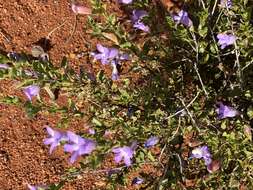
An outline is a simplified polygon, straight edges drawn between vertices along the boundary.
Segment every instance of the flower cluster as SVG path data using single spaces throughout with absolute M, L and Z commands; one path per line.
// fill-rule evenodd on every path
M 56 147 L 59 146 L 62 141 L 64 141 L 68 140 L 66 135 L 65 134 L 58 131 L 54 130 L 48 126 L 46 128 L 47 132 L 50 137 L 45 139 L 44 142 L 45 145 L 50 145 L 50 151 L 49 149 L 50 155 Z
M 75 133 L 69 131 L 67 132 L 67 136 L 68 138 L 70 143 L 64 145 L 64 151 L 72 153 L 72 155 L 70 159 L 70 163 L 74 163 L 79 156 L 86 155 L 90 154 L 96 147 L 96 142 L 92 140 L 86 138 L 82 138 L 81 136 L 75 134 Z
M 70 163 L 74 163 L 77 159 L 79 156 L 86 155 L 90 154 L 96 147 L 96 142 L 90 139 L 84 138 L 70 131 L 65 132 L 67 133 L 60 132 L 51 128 L 48 126 L 46 126 L 47 134 L 48 132 L 49 137 L 44 140 L 44 144 L 46 145 L 50 145 L 50 151 L 49 149 L 50 155 L 53 151 L 53 150 L 63 142 L 69 142 L 65 144 L 64 145 L 64 150 L 65 152 L 69 152 L 72 154 L 70 159 Z M 126 146 L 115 148 L 111 151 L 116 154 L 115 155 L 115 162 L 118 163 L 123 159 L 126 166 L 130 166 L 132 163 L 131 159 L 132 159 L 134 152 L 137 147 L 137 143 L 135 140 L 130 147 Z M 152 136 L 145 142 L 144 146 L 147 148 L 151 147 L 158 143 L 159 139 L 157 137 L 153 136 Z M 96 133 L 91 133 L 94 134 Z
M 129 56 L 128 54 L 124 54 L 120 53 L 118 49 L 114 48 L 108 48 L 104 46 L 100 45 L 102 44 L 97 44 L 97 52 L 92 52 L 91 55 L 95 58 L 93 59 L 98 60 L 104 65 L 108 64 L 110 63 L 112 67 L 112 80 L 116 80 L 119 79 L 119 75 L 118 66 L 119 66 L 121 61 L 128 60 L 129 60 Z
M 96 142 L 92 140 L 85 138 L 82 137 L 72 132 L 69 131 L 68 130 L 66 134 L 55 130 L 47 126 L 46 128 L 48 133 L 50 137 L 45 139 L 44 142 L 45 145 L 50 145 L 50 155 L 54 149 L 61 144 L 62 141 L 65 141 L 70 143 L 64 145 L 64 150 L 65 152 L 69 152 L 72 154 L 70 159 L 70 163 L 74 163 L 77 159 L 79 156 L 86 155 L 90 154 L 96 147 Z

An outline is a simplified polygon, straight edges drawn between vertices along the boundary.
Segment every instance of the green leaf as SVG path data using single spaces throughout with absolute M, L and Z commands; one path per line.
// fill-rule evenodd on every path
M 102 125 L 102 124 L 98 119 L 94 118 L 92 119 L 92 123 L 96 125 L 97 126 L 101 127 Z
M 248 108 L 247 111 L 247 116 L 251 119 L 249 120 L 253 119 L 253 106 L 252 106 Z
M 36 106 L 31 103 L 33 102 L 27 101 L 24 106 L 25 106 L 26 114 L 27 112 L 28 117 L 33 118 L 40 110 L 41 112 L 41 107 L 40 106 Z
M 68 62 L 66 57 L 64 56 L 61 62 L 61 68 L 65 68 L 65 70 L 68 66 Z
M 50 185 L 48 190 L 59 190 L 63 187 L 65 182 L 63 181 L 60 182 L 60 183 L 56 185 L 57 184 Z
M 155 159 L 150 151 L 149 150 L 147 155 L 150 161 L 154 162 L 156 159 Z
M 202 27 L 200 24 L 199 26 L 199 30 L 198 28 L 199 34 L 200 36 L 204 38 L 206 37 L 208 30 L 208 28 L 206 27 Z
M 8 96 L 6 97 L 0 98 L 0 102 L 2 103 L 9 104 L 14 104 L 15 105 L 21 103 L 21 101 L 19 97 L 13 96 Z

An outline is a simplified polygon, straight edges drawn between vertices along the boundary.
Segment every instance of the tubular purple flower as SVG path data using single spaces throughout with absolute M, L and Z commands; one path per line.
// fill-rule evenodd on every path
M 96 148 L 96 144 L 93 140 L 87 139 L 75 134 L 75 133 L 68 131 L 67 134 L 68 137 L 70 142 L 73 142 L 70 144 L 65 144 L 64 147 L 64 151 L 72 153 L 70 160 L 70 163 L 74 163 L 79 156 L 89 154 Z
M 134 22 L 134 23 L 141 20 L 143 17 L 148 16 L 148 13 L 144 10 L 133 10 L 132 13 L 132 22 Z
M 9 65 L 5 64 L 0 64 L 0 69 L 9 69 L 11 67 Z
M 118 49 L 112 48 L 108 48 L 103 46 L 99 44 L 97 44 L 97 49 L 98 53 L 94 52 L 91 54 L 94 58 L 96 60 L 100 60 L 103 65 L 110 63 L 111 63 L 112 69 L 112 80 L 118 80 L 119 78 L 119 72 L 116 66 L 120 64 L 120 61 L 129 60 L 129 55 L 125 53 L 121 54 Z
M 88 131 L 89 134 L 94 135 L 96 133 L 94 129 L 93 128 L 89 128 Z
M 72 3 L 71 6 L 72 11 L 76 14 L 87 15 L 91 14 L 92 12 L 92 10 L 91 9 L 84 6 L 78 5 L 74 3 Z
M 134 23 L 133 27 L 141 30 L 145 32 L 149 32 L 150 30 L 151 29 L 142 22 L 139 21 Z
M 46 128 L 47 132 L 50 137 L 45 139 L 44 142 L 45 145 L 50 145 L 50 149 L 49 153 L 51 154 L 56 147 L 59 146 L 61 141 L 67 140 L 67 137 L 63 134 L 62 133 L 55 130 L 54 130 L 48 126 Z
M 49 187 L 45 186 L 33 186 L 29 184 L 28 185 L 29 190 L 45 190 Z
M 183 10 L 182 10 L 177 14 L 172 14 L 172 17 L 175 22 L 179 24 L 180 23 L 188 27 L 191 27 L 193 23 L 192 22 L 190 18 L 189 17 L 187 12 Z
M 232 7 L 232 0 L 220 0 L 220 6 L 223 8 L 228 8 L 228 9 Z
M 203 158 L 205 162 L 205 164 L 207 167 L 210 163 L 211 165 L 212 160 L 211 157 L 212 157 L 207 146 L 201 146 L 203 147 L 199 147 L 192 150 L 191 158 L 197 158 L 199 159 Z
M 21 54 L 19 54 L 15 52 L 10 52 L 6 55 L 11 59 L 16 61 L 20 61 L 22 59 L 20 55 Z
M 144 31 L 147 32 L 149 32 L 150 28 L 144 24 L 141 20 L 146 16 L 148 16 L 148 13 L 146 11 L 142 10 L 133 10 L 132 15 L 132 17 L 133 27 Z
M 126 4 L 131 4 L 133 0 L 119 0 L 119 3 Z
M 33 96 L 37 96 L 38 95 L 40 91 L 40 87 L 36 85 L 32 85 L 25 87 L 24 90 L 23 90 L 25 94 L 29 100 L 30 101 L 31 101 Z
M 159 139 L 158 137 L 154 136 L 150 137 L 145 143 L 144 146 L 147 148 L 151 147 L 158 143 Z
M 143 179 L 139 177 L 135 177 L 132 181 L 132 185 L 136 185 L 141 184 L 145 181 Z
M 98 53 L 93 52 L 91 55 L 95 58 L 93 59 L 100 60 L 103 65 L 107 64 L 113 59 L 117 57 L 119 52 L 118 51 L 117 49 L 113 48 L 109 48 L 105 47 L 100 44 L 97 44 L 97 49 Z
M 131 159 L 132 159 L 134 151 L 133 153 L 133 151 L 130 147 L 126 146 L 124 146 L 120 148 L 114 148 L 113 151 L 115 154 L 115 162 L 118 163 L 123 159 L 125 164 L 127 165 L 125 166 L 130 166 L 132 163 Z
M 233 45 L 234 44 L 236 40 L 236 36 L 235 36 L 231 34 L 225 34 L 221 33 L 217 35 L 218 40 L 218 44 L 222 47 L 220 48 L 223 49 L 228 46 L 231 45 Z
M 38 188 L 29 184 L 28 185 L 29 190 L 36 190 Z
M 130 56 L 126 53 L 121 54 L 119 56 L 119 60 L 130 60 Z
M 221 119 L 232 117 L 234 117 L 238 115 L 240 113 L 237 110 L 229 106 L 224 105 L 222 102 L 219 102 L 218 105 L 219 108 L 216 109 L 216 111 L 218 114 L 218 118 Z
M 115 148 L 111 151 L 116 154 L 114 158 L 116 163 L 118 163 L 122 160 L 124 160 L 125 165 L 127 166 L 131 166 L 132 162 L 133 155 L 135 150 L 137 146 L 137 142 L 133 142 L 131 146 L 129 147 L 130 146 L 125 146 L 117 148 Z

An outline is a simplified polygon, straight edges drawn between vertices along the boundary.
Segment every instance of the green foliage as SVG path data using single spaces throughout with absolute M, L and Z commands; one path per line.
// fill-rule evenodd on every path
M 130 72 L 132 77 L 128 78 L 123 75 L 119 83 L 112 81 L 102 70 L 96 73 L 95 80 L 91 79 L 88 73 L 79 74 L 69 66 L 67 59 L 63 58 L 60 67 L 51 63 L 33 60 L 14 61 L 1 54 L 0 63 L 11 63 L 12 67 L 7 70 L 0 70 L 0 78 L 20 81 L 19 88 L 32 84 L 38 84 L 46 91 L 50 99 L 49 103 L 41 97 L 35 102 L 27 102 L 23 104 L 19 98 L 10 96 L 1 99 L 1 103 L 23 105 L 29 117 L 33 117 L 40 111 L 52 113 L 61 113 L 62 117 L 57 127 L 67 127 L 68 121 L 76 117 L 86 117 L 96 130 L 95 140 L 99 143 L 95 154 L 91 155 L 82 162 L 79 170 L 69 171 L 71 177 L 74 173 L 83 171 L 89 168 L 98 169 L 106 156 L 113 147 L 128 145 L 135 140 L 140 143 L 135 155 L 133 168 L 141 168 L 142 163 L 149 163 L 163 174 L 159 177 L 155 177 L 147 183 L 149 187 L 160 189 L 187 189 L 187 180 L 194 180 L 193 189 L 237 189 L 242 185 L 253 187 L 251 174 L 253 150 L 251 128 L 253 116 L 252 100 L 253 78 L 252 67 L 253 35 L 252 14 L 247 1 L 234 1 L 231 9 L 221 8 L 217 0 L 200 1 L 190 6 L 188 10 L 193 21 L 193 26 L 188 28 L 180 24 L 176 24 L 169 15 L 160 19 L 162 23 L 157 23 L 156 17 L 149 17 L 146 23 L 166 26 L 162 28 L 152 27 L 153 31 L 145 36 L 142 42 L 131 37 L 133 31 L 127 31 L 117 16 L 108 12 L 102 1 L 92 0 L 93 14 L 88 19 L 88 29 L 92 29 L 92 36 L 101 39 L 108 39 L 108 33 L 114 45 L 131 54 Z M 208 173 L 202 161 L 188 158 L 194 146 L 190 144 L 196 141 L 209 146 L 214 159 L 220 162 L 220 169 L 213 173 Z M 240 117 L 218 120 L 215 111 L 215 104 L 221 100 L 229 102 L 240 111 Z M 125 186 L 128 182 L 126 176 L 129 171 L 127 167 L 122 167 L 120 172 L 108 177 L 112 189 L 116 189 L 118 184 Z M 217 34 L 227 32 L 237 35 L 236 43 L 222 50 L 217 43 Z M 141 148 L 146 139 L 151 136 L 156 136 L 160 137 L 159 154 L 153 154 L 152 151 Z M 149 1 L 137 1 L 130 7 L 150 10 L 150 15 L 158 12 L 157 7 Z M 68 99 L 68 104 L 63 107 L 57 105 L 55 91 L 62 90 Z M 107 141 L 103 136 L 107 129 L 113 134 L 113 139 Z M 38 73 L 38 77 L 30 76 L 25 74 L 27 70 Z M 60 189 L 64 183 L 50 187 L 50 190 Z M 163 40 L 162 32 L 169 33 L 169 39 Z M 99 15 L 104 22 L 97 22 L 95 17 Z M 135 35 L 141 35 L 138 31 Z

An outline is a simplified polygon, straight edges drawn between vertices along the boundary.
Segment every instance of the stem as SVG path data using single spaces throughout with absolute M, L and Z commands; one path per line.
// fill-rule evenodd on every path
M 196 57 L 195 55 L 196 62 L 194 62 L 194 66 L 195 72 L 196 72 L 200 82 L 203 90 L 207 98 L 208 98 L 208 93 L 205 88 L 204 84 L 199 72 L 197 65 L 199 62 L 199 50 L 198 46 L 199 47 L 196 37 L 194 33 L 190 32 L 190 34 L 191 34 L 196 47 L 195 50 L 196 48 Z
M 183 112 L 184 110 L 185 112 L 185 109 L 191 106 L 195 101 L 198 97 L 200 93 L 198 90 L 197 94 L 189 104 L 185 106 L 186 107 L 178 111 L 172 115 L 171 115 L 165 119 L 169 119 Z
M 192 122 L 198 130 L 199 132 L 198 126 L 197 128 L 197 124 L 189 110 L 186 106 L 183 100 L 183 99 L 180 98 L 181 103 L 182 103 L 186 110 L 191 119 Z
M 216 0 L 215 1 L 211 15 L 212 17 L 214 13 L 217 6 L 217 2 L 219 1 Z
M 243 81 L 242 76 L 243 78 L 242 73 L 242 71 L 239 59 L 240 55 L 240 52 L 238 46 L 236 42 L 236 39 L 234 43 L 235 49 L 235 53 L 236 57 L 235 64 L 237 67 L 237 75 L 239 79 L 241 89 L 242 87 L 243 89 Z M 233 35 L 236 36 L 235 34 L 233 24 L 230 16 L 230 14 L 227 18 L 230 23 L 232 32 Z
M 68 43 L 70 41 L 74 34 L 76 30 L 77 24 L 77 15 L 75 15 L 75 20 L 74 25 L 69 37 L 66 41 L 65 43 Z
M 47 36 L 46 37 L 48 40 L 52 34 L 58 29 L 62 27 L 66 22 L 66 19 L 64 22 L 49 32 Z
M 7 35 L 5 35 L 3 31 L 2 32 L 0 28 L 0 33 L 3 37 L 8 43 L 11 43 L 11 41 L 10 37 L 7 37 Z
M 241 70 L 243 71 L 244 70 L 253 63 L 253 61 L 250 62 L 244 66 Z

